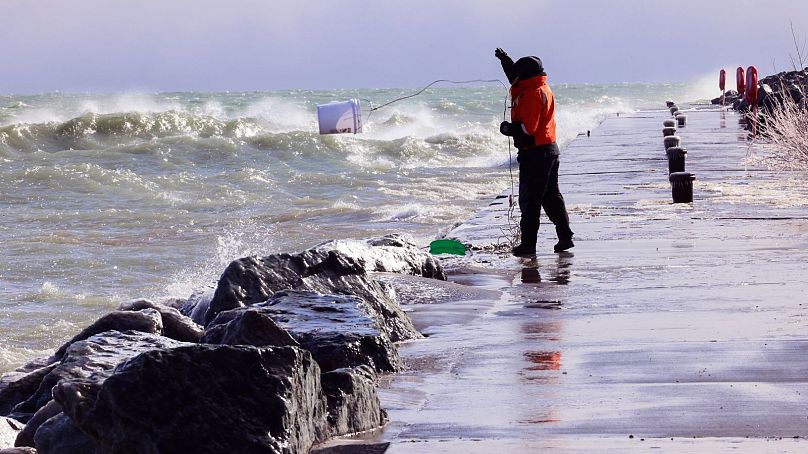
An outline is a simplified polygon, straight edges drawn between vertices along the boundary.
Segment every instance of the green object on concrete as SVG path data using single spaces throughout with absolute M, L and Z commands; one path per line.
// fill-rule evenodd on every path
M 462 243 L 455 240 L 441 239 L 430 242 L 430 253 L 434 255 L 443 254 L 466 255 L 466 246 Z

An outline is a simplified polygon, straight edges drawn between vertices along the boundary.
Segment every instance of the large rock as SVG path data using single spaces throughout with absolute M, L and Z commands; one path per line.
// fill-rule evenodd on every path
M 0 379 L 0 415 L 8 415 L 12 410 L 16 406 L 27 399 L 36 392 L 44 378 L 59 364 L 57 363 L 49 363 L 45 360 L 37 360 L 37 361 L 29 363 L 12 372 L 4 374 Z
M 263 257 L 247 257 L 232 262 L 222 274 L 206 315 L 206 325 L 210 323 L 220 312 L 263 302 L 279 290 L 294 289 L 312 291 L 320 294 L 355 295 L 371 305 L 376 313 L 381 314 L 383 321 L 381 328 L 393 342 L 420 337 L 407 316 L 379 282 L 373 280 L 356 260 L 337 251 L 312 249 L 296 255 L 280 254 Z
M 724 93 L 723 102 L 726 105 L 732 105 L 736 100 L 740 98 L 740 96 L 737 92 L 733 90 L 729 90 Z M 718 96 L 718 97 L 711 100 L 711 103 L 715 105 L 722 104 L 722 96 Z
M 63 413 L 60 405 L 56 401 L 52 400 L 50 402 L 38 410 L 19 433 L 15 441 L 14 445 L 18 447 L 35 447 L 35 435 L 40 426 L 41 426 L 48 420 L 53 417 Z
M 184 315 L 177 309 L 166 305 L 155 303 L 149 300 L 142 299 L 122 304 L 118 309 L 122 311 L 140 311 L 146 309 L 154 309 L 160 313 L 163 325 L 163 335 L 172 339 L 184 342 L 198 342 L 204 333 L 203 328 L 188 317 Z
M 414 275 L 442 280 L 446 280 L 446 274 L 439 262 L 434 256 L 418 248 L 411 236 L 403 234 L 392 234 L 379 238 L 369 239 L 365 241 L 349 240 L 335 240 L 327 242 L 313 248 L 313 250 L 325 252 L 334 250 L 352 259 L 368 272 L 385 272 Z
M 395 347 L 383 329 L 384 315 L 375 312 L 374 307 L 358 297 L 352 296 L 321 295 L 313 292 L 295 291 L 279 291 L 266 301 L 248 307 L 220 313 L 208 327 L 204 342 L 235 344 L 244 343 L 252 345 L 289 345 L 291 340 L 311 352 L 323 371 L 366 365 L 378 372 L 392 372 L 400 369 L 400 359 Z
M 328 409 L 328 422 L 333 436 L 361 433 L 381 427 L 387 421 L 387 414 L 381 407 L 375 387 L 375 376 L 372 370 L 366 366 L 362 366 L 352 369 L 340 369 L 325 373 L 321 376 L 322 386 L 327 399 Z
M 188 317 L 197 324 L 204 325 L 205 323 L 205 317 L 216 289 L 215 282 L 211 286 L 200 289 L 192 293 L 190 297 L 179 305 L 179 309 L 182 314 Z
M 35 413 L 52 399 L 51 389 L 64 379 L 91 378 L 100 384 L 112 371 L 121 362 L 149 350 L 171 348 L 187 344 L 158 335 L 132 331 L 123 333 L 116 331 L 108 331 L 71 344 L 66 350 L 61 361 L 46 374 L 42 378 L 35 392 L 13 409 L 11 416 L 21 421 L 28 421 Z
M 38 454 L 99 454 L 102 452 L 88 435 L 79 430 L 72 420 L 63 413 L 59 414 L 45 421 L 37 430 L 34 437 L 37 451 Z
M 81 332 L 59 348 L 51 359 L 55 361 L 60 361 L 67 350 L 74 343 L 83 340 L 100 333 L 108 331 L 136 331 L 153 334 L 163 334 L 163 323 L 162 318 L 159 312 L 153 309 L 147 309 L 139 311 L 133 312 L 124 311 L 112 312 L 102 317 Z
M 0 454 L 37 454 L 36 449 L 28 447 L 12 447 L 14 448 L 0 449 Z
M 13 447 L 16 439 L 20 431 L 23 429 L 24 425 L 16 420 L 4 417 L 0 417 L 0 449 L 3 449 Z
M 144 353 L 124 363 L 94 393 L 94 382 L 80 379 L 62 381 L 53 389 L 54 397 L 83 432 L 88 433 L 105 453 L 307 453 L 315 443 L 322 441 L 327 434 L 326 404 L 320 384 L 320 369 L 309 353 L 296 347 L 263 348 L 243 346 L 194 345 Z
M 300 346 L 290 333 L 278 326 L 270 314 L 266 314 L 261 311 L 251 307 L 221 312 L 208 327 L 201 341 L 208 344 L 232 345 L 271 346 Z

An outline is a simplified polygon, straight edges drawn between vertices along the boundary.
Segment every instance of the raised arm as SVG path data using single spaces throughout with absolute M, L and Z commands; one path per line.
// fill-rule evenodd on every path
M 503 69 L 510 84 L 512 84 L 516 78 L 516 73 L 514 69 L 514 62 L 503 49 L 497 48 L 495 51 L 495 55 L 500 61 Z

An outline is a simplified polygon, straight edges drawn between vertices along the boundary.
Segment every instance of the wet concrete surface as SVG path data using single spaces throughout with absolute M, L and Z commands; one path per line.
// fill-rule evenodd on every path
M 688 126 L 678 132 L 688 152 L 687 170 L 696 174 L 693 204 L 672 204 L 661 131 L 667 110 L 608 119 L 589 137 L 579 137 L 562 153 L 561 186 L 569 207 L 577 246 L 569 253 L 553 254 L 554 232 L 549 222 L 542 225 L 537 258 L 520 258 L 478 250 L 471 257 L 443 261 L 450 270 L 450 283 L 397 276 L 381 276 L 397 288 L 410 316 L 427 338 L 400 345 L 406 372 L 381 377 L 380 394 L 391 421 L 373 440 L 391 442 L 388 453 L 625 452 L 806 452 L 808 445 L 808 359 L 808 188 L 782 182 L 788 179 L 804 180 L 806 174 L 784 174 L 743 166 L 749 147 L 734 114 L 708 110 L 688 110 Z M 506 203 L 488 206 L 449 234 L 480 249 L 501 242 L 508 225 Z

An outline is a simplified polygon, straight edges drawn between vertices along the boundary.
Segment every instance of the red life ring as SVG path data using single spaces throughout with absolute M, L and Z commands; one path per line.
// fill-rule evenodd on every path
M 743 68 L 739 66 L 736 71 L 736 73 L 737 91 L 739 95 L 743 95 L 745 93 L 744 70 Z
M 725 69 L 721 69 L 720 71 L 719 82 L 719 86 L 720 90 L 724 91 L 725 90 L 726 78 L 726 73 Z
M 755 66 L 748 66 L 746 74 L 746 87 L 745 95 L 747 100 L 750 105 L 755 106 L 757 105 L 758 93 L 758 75 L 757 70 Z

